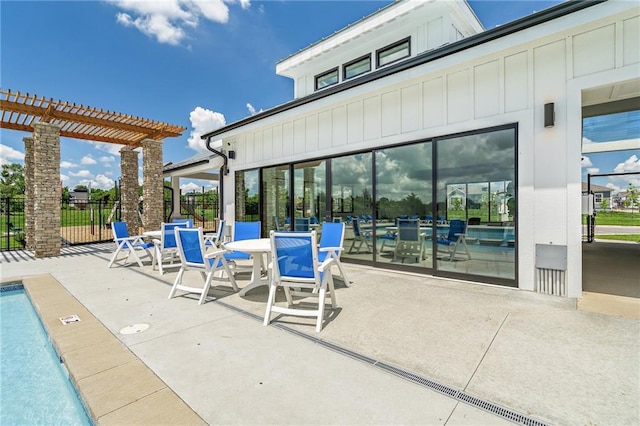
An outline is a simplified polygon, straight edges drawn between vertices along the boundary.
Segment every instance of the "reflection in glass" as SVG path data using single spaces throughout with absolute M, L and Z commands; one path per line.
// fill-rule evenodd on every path
M 393 262 L 404 263 L 411 263 L 415 266 L 426 267 L 431 267 L 430 252 L 430 242 L 427 238 L 431 231 L 430 227 L 432 204 L 432 153 L 431 142 L 410 145 L 379 150 L 375 152 L 376 170 L 376 202 L 377 208 L 376 237 L 378 250 L 376 258 L 377 262 L 389 263 Z M 424 241 L 426 251 L 420 250 L 421 256 L 407 256 L 401 255 L 402 245 L 398 243 L 399 236 L 397 222 L 406 219 L 412 219 L 417 220 L 420 226 L 420 236 Z
M 259 220 L 259 171 L 257 170 L 239 171 L 235 173 L 235 221 L 255 221 Z
M 347 223 L 347 229 L 344 243 L 345 251 L 342 256 L 346 258 L 352 258 L 364 260 L 373 260 L 373 253 L 371 243 L 373 237 L 372 226 L 372 153 L 363 153 L 332 159 L 331 166 L 331 175 L 332 183 L 331 192 L 333 220 L 341 220 Z M 353 221 L 358 220 L 358 225 L 354 230 Z
M 288 230 L 291 223 L 291 215 L 289 211 L 289 167 L 285 165 L 268 168 L 263 169 L 262 182 L 262 191 L 263 195 L 262 206 L 262 222 L 263 236 L 267 236 L 270 230 Z
M 514 216 L 516 195 L 514 191 L 515 165 L 515 129 L 508 129 L 442 140 L 437 140 L 437 237 L 437 257 L 436 266 L 438 270 L 511 279 L 515 279 L 515 248 L 516 244 Z M 451 230 L 454 225 L 459 228 Z
M 295 217 L 309 218 L 310 225 L 314 225 L 320 223 L 325 219 L 326 205 L 326 174 L 325 161 L 315 161 L 313 162 L 303 163 L 294 165 L 294 195 Z

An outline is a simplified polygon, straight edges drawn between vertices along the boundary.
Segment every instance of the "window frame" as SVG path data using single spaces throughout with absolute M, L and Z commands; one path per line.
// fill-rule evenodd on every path
M 359 76 L 366 73 L 371 72 L 372 68 L 372 57 L 371 52 L 360 57 L 346 63 L 342 65 L 342 77 L 343 81 L 358 77 Z M 352 65 L 353 65 L 365 59 L 369 59 L 369 66 L 367 70 L 354 75 L 347 78 L 347 68 Z
M 314 76 L 314 90 L 316 91 L 324 89 L 328 87 L 330 87 L 339 83 L 340 79 L 339 67 L 335 67 L 331 69 L 321 73 Z M 335 72 L 336 76 L 336 81 L 330 84 L 328 84 L 320 88 L 318 87 L 318 83 L 319 79 Z
M 380 68 L 402 60 L 411 56 L 411 36 L 405 38 L 388 45 L 377 50 L 376 51 L 376 68 Z M 407 42 L 407 49 L 408 51 L 407 55 L 396 59 L 382 65 L 380 63 L 380 56 L 386 51 L 390 50 L 403 44 Z

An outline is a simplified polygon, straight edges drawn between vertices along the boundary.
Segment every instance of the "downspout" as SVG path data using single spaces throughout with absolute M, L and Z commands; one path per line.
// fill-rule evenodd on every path
M 219 170 L 219 190 L 218 194 L 219 200 L 219 215 L 221 220 L 224 219 L 224 206 L 223 202 L 224 198 L 224 194 L 223 177 L 228 174 L 228 157 L 221 151 L 219 151 L 211 147 L 211 137 L 206 137 L 206 148 L 210 151 L 219 156 L 223 158 L 223 164 Z

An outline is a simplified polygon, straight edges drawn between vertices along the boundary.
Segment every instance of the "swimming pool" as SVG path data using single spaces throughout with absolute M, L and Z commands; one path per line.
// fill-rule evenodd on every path
M 0 425 L 88 425 L 92 424 L 67 374 L 50 342 L 44 329 L 29 299 L 21 285 L 2 286 L 0 293 L 0 352 L 2 356 L 0 362 Z

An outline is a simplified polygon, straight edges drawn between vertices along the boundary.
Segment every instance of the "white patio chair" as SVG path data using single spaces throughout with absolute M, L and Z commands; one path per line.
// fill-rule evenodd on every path
M 328 290 L 333 310 L 337 307 L 332 275 L 330 270 L 335 261 L 334 257 L 328 255 L 324 262 L 320 263 L 318 259 L 318 250 L 315 231 L 307 232 L 282 232 L 270 231 L 273 269 L 269 287 L 269 295 L 263 325 L 269 325 L 272 312 L 290 315 L 309 317 L 316 317 L 316 332 L 321 331 L 324 317 L 325 299 Z M 317 309 L 306 309 L 294 304 L 292 296 L 300 296 L 317 298 Z M 276 293 L 279 286 L 283 287 L 288 306 L 286 307 L 276 305 L 275 300 Z
M 116 261 L 118 255 L 121 251 L 127 253 L 127 257 L 125 259 L 124 266 L 128 265 L 129 257 L 132 256 L 140 267 L 144 267 L 140 258 L 136 252 L 139 251 L 144 251 L 147 256 L 153 260 L 153 257 L 149 249 L 153 247 L 154 243 L 148 243 L 143 240 L 143 236 L 139 235 L 135 236 L 130 236 L 125 222 L 112 222 L 111 225 L 116 249 L 107 267 L 111 268 Z
M 341 253 L 344 249 L 343 244 L 346 225 L 341 222 L 324 222 L 322 225 L 322 233 L 320 239 L 319 245 L 318 260 L 320 263 L 324 262 L 326 258 L 331 257 L 334 259 L 334 264 L 339 268 L 340 274 L 346 286 L 350 288 L 350 281 L 348 280 L 346 272 L 340 260 Z
M 155 254 L 153 258 L 152 269 L 155 270 L 157 265 L 160 275 L 163 275 L 165 267 L 176 267 L 180 266 L 179 261 L 177 244 L 175 237 L 174 229 L 180 227 L 187 228 L 189 224 L 183 221 L 184 222 L 162 223 L 161 226 L 161 238 L 153 240 L 155 250 Z
M 199 305 L 203 304 L 213 281 L 218 281 L 229 282 L 234 291 L 239 291 L 232 272 L 230 269 L 229 263 L 224 257 L 225 249 L 216 249 L 210 253 L 205 253 L 204 241 L 201 228 L 196 228 L 176 227 L 174 237 L 176 241 L 181 262 L 181 266 L 175 281 L 169 294 L 169 299 L 175 297 L 177 290 L 193 293 L 200 294 Z M 199 287 L 183 284 L 184 276 L 185 272 L 190 270 L 198 270 L 204 281 L 204 287 Z M 219 270 L 224 270 L 228 278 L 214 277 L 214 273 Z

